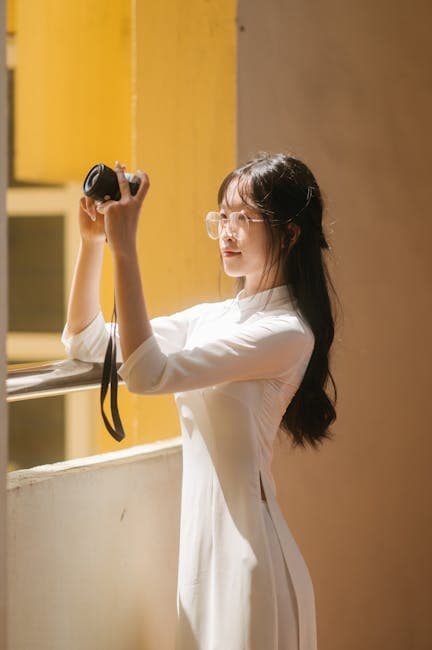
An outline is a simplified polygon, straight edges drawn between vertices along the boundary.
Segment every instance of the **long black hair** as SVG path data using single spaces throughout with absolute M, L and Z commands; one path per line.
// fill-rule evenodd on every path
M 218 191 L 218 203 L 221 204 L 232 181 L 236 180 L 239 194 L 243 202 L 261 213 L 270 236 L 265 267 L 261 280 L 263 280 L 268 269 L 276 267 L 276 278 L 281 270 L 283 278 L 297 304 L 297 308 L 310 326 L 315 338 L 315 345 L 304 376 L 282 419 L 281 429 L 291 436 L 293 447 L 310 445 L 315 448 L 326 439 L 333 438 L 329 428 L 336 418 L 337 388 L 329 367 L 330 349 L 334 339 L 335 325 L 334 307 L 330 301 L 329 288 L 337 300 L 337 296 L 323 256 L 323 250 L 330 250 L 322 226 L 324 205 L 320 189 L 313 174 L 305 164 L 292 155 L 261 153 L 225 177 Z M 324 390 L 330 380 L 332 384 L 334 396 L 332 401 Z M 245 286 L 245 277 L 236 278 L 236 292 Z M 298 235 L 292 239 L 295 230 Z

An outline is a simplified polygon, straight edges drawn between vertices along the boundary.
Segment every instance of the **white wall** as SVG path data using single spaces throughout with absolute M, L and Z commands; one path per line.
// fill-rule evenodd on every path
M 181 481 L 181 446 L 179 438 L 170 441 L 135 447 L 116 452 L 13 472 L 8 475 L 9 560 L 8 565 L 10 650 L 145 650 L 172 650 L 174 646 Z

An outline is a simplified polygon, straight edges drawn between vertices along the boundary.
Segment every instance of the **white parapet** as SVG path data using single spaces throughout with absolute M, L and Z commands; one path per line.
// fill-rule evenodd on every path
M 145 649 L 170 650 L 174 647 L 179 524 L 181 488 L 181 438 L 138 446 L 115 452 L 8 473 L 8 625 L 9 647 L 14 650 L 77 650 Z

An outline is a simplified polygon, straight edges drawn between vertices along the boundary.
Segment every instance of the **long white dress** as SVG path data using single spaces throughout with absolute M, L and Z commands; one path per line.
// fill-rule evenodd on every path
M 307 566 L 278 505 L 271 469 L 272 448 L 283 414 L 302 380 L 314 346 L 314 335 L 298 310 L 287 286 L 283 285 L 248 297 L 241 292 L 233 299 L 196 305 L 172 315 L 151 319 L 153 335 L 141 344 L 120 367 L 119 374 L 132 392 L 147 394 L 174 393 L 180 419 L 183 445 L 183 467 L 177 601 L 178 620 L 176 650 L 316 650 L 316 618 L 313 586 Z M 109 328 L 100 313 L 88 327 L 77 335 L 71 336 L 65 327 L 62 338 L 68 356 L 89 361 L 103 361 Z M 261 482 L 267 503 L 261 499 Z

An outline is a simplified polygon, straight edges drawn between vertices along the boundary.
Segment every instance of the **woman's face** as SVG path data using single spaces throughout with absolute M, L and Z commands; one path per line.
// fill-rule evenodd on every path
M 225 271 L 228 276 L 235 277 L 245 276 L 245 290 L 246 294 L 254 293 L 257 289 L 265 267 L 266 258 L 269 252 L 270 238 L 265 221 L 255 222 L 249 222 L 249 229 L 247 234 L 239 231 L 238 236 L 234 237 L 227 227 L 219 238 L 219 246 Z M 224 198 L 218 211 L 227 218 L 233 212 L 241 212 L 251 219 L 263 219 L 258 209 L 251 207 L 243 202 L 238 191 L 238 182 L 235 178 L 228 187 Z M 265 285 L 275 286 L 276 279 L 274 275 L 266 278 Z M 260 291 L 270 287 L 261 286 Z M 253 201 L 248 199 L 249 204 L 253 205 Z

